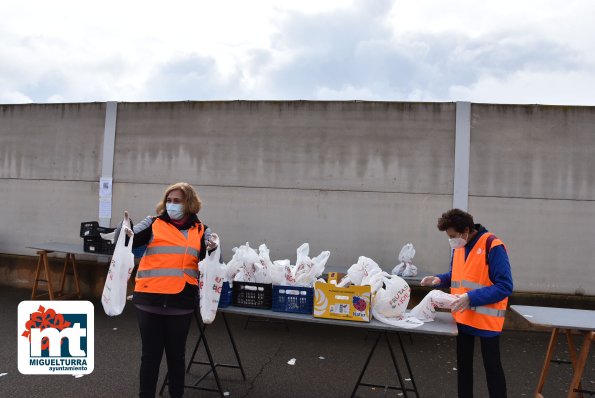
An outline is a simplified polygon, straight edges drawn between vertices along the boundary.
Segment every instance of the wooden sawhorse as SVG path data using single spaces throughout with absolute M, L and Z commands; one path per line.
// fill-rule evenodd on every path
M 60 289 L 54 292 L 52 284 L 52 280 L 48 258 L 48 253 L 53 252 L 48 250 L 38 250 L 37 253 L 39 257 L 38 260 L 34 284 L 31 297 L 31 300 L 35 300 L 39 298 L 48 295 L 50 300 L 71 298 L 74 297 L 81 298 L 80 284 L 76 264 L 74 253 L 66 253 L 63 270 L 61 276 Z M 76 292 L 65 294 L 64 291 L 66 277 L 69 265 L 72 267 L 72 273 L 76 290 Z M 47 285 L 47 291 L 44 293 L 38 293 L 39 285 L 40 282 L 45 282 Z M 42 267 L 45 273 L 45 279 L 40 279 Z
M 595 341 L 595 332 L 591 331 L 580 331 L 584 336 L 578 359 L 576 355 L 576 349 L 572 337 L 572 330 L 565 329 L 568 345 L 568 349 L 571 361 L 561 361 L 552 359 L 553 354 L 560 328 L 553 328 L 543 366 L 535 393 L 535 398 L 543 398 L 542 392 L 549 367 L 551 362 L 564 363 L 571 363 L 573 370 L 573 376 L 568 393 L 567 398 L 575 398 L 576 396 L 583 397 L 583 393 L 593 394 L 594 391 L 582 389 L 581 380 L 584 369 L 590 350 L 592 342 Z

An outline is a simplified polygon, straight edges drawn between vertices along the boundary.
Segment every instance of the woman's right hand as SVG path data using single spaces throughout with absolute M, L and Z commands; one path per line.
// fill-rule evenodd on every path
M 126 226 L 123 226 L 123 229 L 126 233 L 128 237 L 132 237 L 134 234 L 132 230 Z M 128 211 L 125 211 L 124 214 L 124 220 L 129 222 L 129 215 Z
M 439 278 L 435 276 L 427 276 L 423 278 L 420 283 L 423 286 L 436 286 L 440 284 L 441 282 L 440 278 Z

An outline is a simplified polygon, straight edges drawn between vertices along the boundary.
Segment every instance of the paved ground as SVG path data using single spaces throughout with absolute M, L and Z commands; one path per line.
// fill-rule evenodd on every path
M 246 317 L 228 315 L 247 375 L 247 380 L 243 381 L 238 370 L 222 369 L 220 373 L 224 387 L 231 397 L 349 397 L 357 377 L 373 341 L 367 333 L 353 328 L 295 323 L 282 324 L 250 322 L 245 329 Z M 82 377 L 21 375 L 17 368 L 17 307 L 19 302 L 29 298 L 30 290 L 0 286 L 0 376 L 0 397 L 136 397 L 140 356 L 140 342 L 134 307 L 129 304 L 121 316 L 110 318 L 104 314 L 100 303 L 94 301 L 96 322 L 95 369 L 92 374 Z M 404 340 L 421 397 L 456 397 L 455 340 L 450 337 L 414 335 L 411 341 L 407 335 Z M 502 358 L 505 365 L 510 397 L 532 397 L 549 338 L 549 334 L 537 332 L 504 332 L 502 339 Z M 381 384 L 394 383 L 396 378 L 385 346 L 382 342 L 363 381 Z M 545 397 L 563 397 L 571 377 L 570 366 L 552 364 L 544 393 Z M 222 319 L 218 318 L 207 332 L 217 362 L 232 361 L 233 355 L 224 331 Z M 476 352 L 475 390 L 477 398 L 487 396 L 479 352 Z M 592 350 L 583 381 L 584 388 L 595 389 L 595 354 Z M 358 390 L 359 397 L 403 396 L 396 392 L 363 387 Z M 197 338 L 197 329 L 194 325 L 189 336 L 188 358 Z M 185 396 L 215 397 L 216 394 L 189 390 Z M 560 339 L 557 355 L 562 358 L 567 357 L 564 341 Z M 200 366 L 194 365 L 187 380 L 196 379 L 200 373 Z M 163 380 L 166 368 L 162 367 L 159 383 Z M 287 363 L 292 358 L 297 359 L 294 366 Z M 212 387 L 214 383 L 212 377 L 207 379 Z

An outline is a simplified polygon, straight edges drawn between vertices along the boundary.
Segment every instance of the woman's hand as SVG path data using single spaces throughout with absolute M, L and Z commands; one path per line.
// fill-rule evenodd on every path
M 212 250 L 216 249 L 219 245 L 219 238 L 217 234 L 216 233 L 212 233 L 207 243 L 207 250 L 211 251 Z
M 456 312 L 458 311 L 462 312 L 465 310 L 470 308 L 470 301 L 469 297 L 467 293 L 460 295 L 458 294 L 456 295 L 457 299 L 452 303 L 451 308 L 452 312 Z
M 129 227 L 125 226 L 122 227 L 122 228 L 125 233 L 126 233 L 128 237 L 132 237 L 134 234 L 134 233 Z M 129 215 L 128 211 L 125 211 L 124 214 L 124 220 L 129 223 Z
M 440 278 L 439 278 L 435 276 L 427 276 L 423 278 L 420 283 L 423 286 L 436 286 L 440 284 L 441 282 Z

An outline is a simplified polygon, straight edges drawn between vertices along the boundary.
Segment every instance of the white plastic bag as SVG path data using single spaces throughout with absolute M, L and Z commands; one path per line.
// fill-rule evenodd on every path
M 309 243 L 304 243 L 297 249 L 296 254 L 297 252 L 296 264 L 293 270 L 293 280 L 295 281 L 295 285 L 300 286 L 312 286 L 316 280 L 323 272 L 327 261 L 330 255 L 330 251 L 323 251 L 316 257 L 311 259 L 309 256 Z
M 412 277 L 417 275 L 418 271 L 416 266 L 412 262 L 413 258 L 415 255 L 415 249 L 412 243 L 408 243 L 403 246 L 399 254 L 398 258 L 401 263 L 394 267 L 391 274 L 406 277 Z
M 284 260 L 275 260 L 272 264 L 270 269 L 271 281 L 273 285 L 287 285 L 286 273 L 286 269 L 290 269 L 290 260 L 286 259 Z
M 254 264 L 256 269 L 254 276 L 255 282 L 260 283 L 272 283 L 272 274 L 271 276 L 272 268 L 272 262 L 270 259 L 270 252 L 265 244 L 260 244 L 258 254 L 259 262 Z
M 104 287 L 101 300 L 105 313 L 109 316 L 115 316 L 122 313 L 126 303 L 127 283 L 134 266 L 134 254 L 132 253 L 133 235 L 129 239 L 128 245 L 125 245 L 126 233 L 124 229 L 130 227 L 130 222 L 127 217 L 122 224 L 122 228 L 117 241 L 111 261 Z
M 456 300 L 456 296 L 444 292 L 440 290 L 431 290 L 418 305 L 411 310 L 410 314 L 423 322 L 432 322 L 435 317 L 435 308 L 451 309 L 452 303 Z
M 378 264 L 371 259 L 364 256 L 360 256 L 357 263 L 352 265 L 347 272 L 350 282 L 356 285 L 364 285 L 370 283 L 364 283 L 364 280 L 369 281 L 371 277 L 377 274 L 382 272 Z
M 246 244 L 241 246 L 235 251 L 233 261 L 237 261 L 238 267 L 239 265 L 238 271 L 233 280 L 241 282 L 251 282 L 264 283 L 256 279 L 256 273 L 258 269 L 262 270 L 260 259 L 258 254 L 254 249 L 250 247 L 248 241 Z M 259 274 L 259 278 L 267 275 L 260 272 Z
M 234 247 L 232 250 L 234 253 L 232 257 L 226 265 L 224 266 L 225 270 L 225 274 L 224 281 L 233 282 L 236 276 L 239 272 L 240 268 L 244 263 L 239 259 L 240 254 L 237 247 Z
M 410 287 L 403 278 L 393 275 L 386 275 L 381 279 L 385 286 L 378 289 L 373 300 L 372 311 L 373 317 L 381 322 L 395 326 L 408 329 L 418 327 L 424 323 L 406 313 L 406 309 L 410 299 Z
M 214 321 L 217 311 L 224 278 L 226 272 L 225 265 L 220 263 L 220 246 L 216 246 L 218 247 L 203 260 L 199 264 L 200 277 L 199 278 L 200 302 L 200 312 L 202 320 L 205 324 L 209 324 Z

